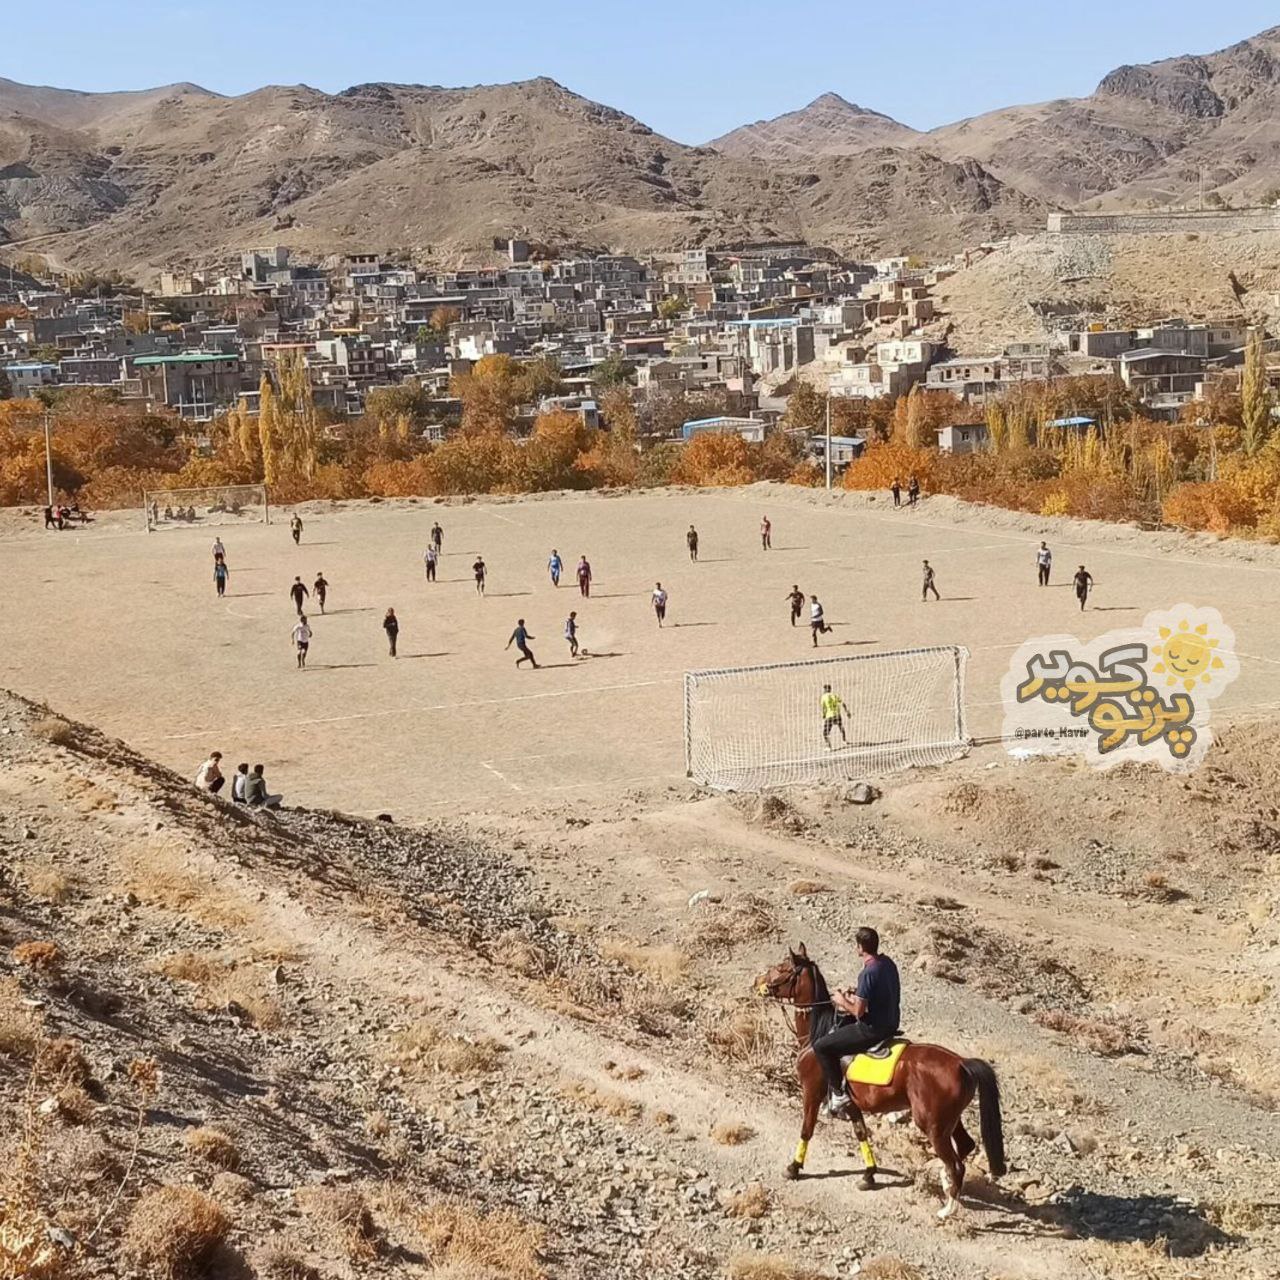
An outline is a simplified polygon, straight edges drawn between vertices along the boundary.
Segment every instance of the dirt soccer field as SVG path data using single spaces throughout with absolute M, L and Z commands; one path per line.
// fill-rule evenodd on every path
M 271 524 L 221 528 L 232 575 L 225 600 L 214 595 L 209 527 L 142 533 L 139 518 L 114 513 L 87 531 L 42 534 L 28 521 L 1 543 L 8 607 L 0 624 L 0 683 L 51 700 L 188 774 L 212 748 L 234 761 L 264 762 L 271 786 L 295 801 L 414 819 L 454 809 L 502 807 L 563 792 L 577 796 L 683 777 L 682 675 L 690 670 L 814 657 L 807 626 L 790 627 L 785 597 L 793 583 L 821 598 L 835 631 L 822 640 L 821 657 L 952 643 L 969 647 L 969 733 L 981 739 L 1001 731 L 999 681 L 1017 644 L 1035 635 L 1073 632 L 1083 638 L 1141 621 L 1149 610 L 1185 603 L 1217 606 L 1236 633 L 1243 671 L 1218 710 L 1265 710 L 1280 703 L 1280 653 L 1271 652 L 1280 564 L 1232 559 L 1182 540 L 1072 522 L 993 517 L 940 498 L 896 512 L 883 500 L 760 487 L 745 491 L 561 497 L 461 504 L 311 505 L 299 549 L 291 541 L 284 511 Z M 290 645 L 293 611 L 287 592 L 296 574 L 309 586 L 321 571 L 332 586 L 326 616 L 308 606 L 315 633 L 307 672 L 295 671 Z M 515 651 L 503 647 L 519 616 L 526 618 L 542 670 L 514 669 Z M 426 584 L 421 555 L 436 517 L 446 530 L 439 582 Z M 1098 582 L 1087 613 L 1077 610 L 1069 578 L 1082 561 Z M 1055 551 L 1054 581 L 1047 591 L 1036 584 L 1034 552 L 1042 535 Z M 586 659 L 572 661 L 561 633 L 569 609 L 576 608 Z M 400 658 L 389 659 L 380 622 L 389 605 L 401 618 Z M 667 627 L 659 633 L 649 601 L 658 580 L 670 593 Z M 591 600 L 580 600 L 573 569 L 584 553 L 595 571 Z M 921 562 L 935 565 L 941 602 L 921 603 Z M 477 596 L 470 567 L 479 554 L 489 567 L 487 596 Z M 559 590 L 550 584 L 545 564 L 554 546 L 566 564 Z M 701 536 L 699 563 L 689 563 L 684 534 L 692 522 Z M 757 528 L 766 513 L 773 522 L 773 551 L 762 552 Z

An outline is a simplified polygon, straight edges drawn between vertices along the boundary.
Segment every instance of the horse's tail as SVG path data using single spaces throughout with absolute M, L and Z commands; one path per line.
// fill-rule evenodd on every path
M 1000 1103 L 1000 1091 L 995 1071 L 988 1062 L 978 1059 L 964 1059 L 963 1069 L 976 1086 L 980 1107 L 980 1127 L 982 1143 L 991 1175 L 998 1178 L 1007 1173 Z

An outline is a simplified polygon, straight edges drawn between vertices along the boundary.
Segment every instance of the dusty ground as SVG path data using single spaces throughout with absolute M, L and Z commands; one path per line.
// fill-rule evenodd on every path
M 1243 672 L 1220 709 L 1238 713 L 1280 706 L 1280 656 L 1271 651 L 1280 567 L 1276 548 L 1225 544 L 1067 520 L 1043 520 L 928 498 L 916 512 L 894 511 L 880 498 L 759 485 L 747 491 L 558 496 L 507 502 L 356 504 L 306 510 L 302 548 L 293 547 L 285 522 L 221 530 L 231 570 L 230 594 L 214 597 L 208 529 L 140 533 L 138 518 L 119 512 L 86 532 L 42 533 L 34 515 L 7 514 L 2 552 L 9 607 L 0 616 L 0 682 L 101 727 L 188 776 L 215 747 L 231 762 L 265 763 L 270 785 L 293 801 L 412 820 L 478 808 L 521 808 L 532 800 L 602 801 L 628 786 L 683 782 L 682 679 L 685 670 L 810 657 L 808 629 L 789 627 L 785 596 L 793 583 L 820 596 L 836 629 L 823 645 L 826 656 L 936 644 L 969 646 L 969 731 L 982 738 L 1001 731 L 1000 679 L 1016 646 L 1034 635 L 1075 632 L 1083 637 L 1141 621 L 1149 610 L 1183 603 L 1216 605 L 1236 632 Z M 296 573 L 309 585 L 321 570 L 331 584 L 328 616 L 317 617 L 309 671 L 295 672 L 289 638 L 294 613 L 286 591 Z M 543 567 L 553 546 L 571 569 L 585 552 L 597 575 L 589 602 L 566 580 L 554 591 Z M 517 669 L 504 643 L 521 615 L 528 623 L 543 670 Z M 439 583 L 425 584 L 420 555 L 437 516 L 446 530 Z M 1078 562 L 1087 562 L 1098 584 L 1088 613 L 1077 611 L 1068 580 Z M 1054 587 L 1036 587 L 1033 551 L 1044 536 L 1057 552 Z M 577 609 L 587 660 L 572 663 L 560 634 L 569 608 Z M 401 616 L 400 659 L 388 659 L 380 622 L 388 605 Z M 920 603 L 920 561 L 927 556 L 936 568 L 942 603 Z M 668 627 L 659 633 L 648 600 L 657 579 L 670 591 Z M 489 595 L 477 598 L 469 568 L 479 552 L 489 565 Z M 692 521 L 701 532 L 701 562 L 689 564 L 683 534 Z M 774 552 L 761 552 L 756 530 L 766 512 L 774 522 Z
M 219 605 L 206 578 L 207 535 L 137 536 L 110 519 L 90 533 L 47 538 L 13 515 L 4 549 L 10 596 L 0 678 L 128 737 L 128 747 L 10 696 L 0 701 L 0 1081 L 7 1216 L 49 1250 L 52 1277 L 162 1275 L 154 1187 L 207 1192 L 218 1229 L 193 1271 L 235 1277 L 426 1275 L 507 1280 L 639 1276 L 770 1280 L 865 1275 L 891 1280 L 1108 1280 L 1113 1277 L 1272 1277 L 1280 1267 L 1279 974 L 1280 821 L 1274 679 L 1267 657 L 1276 551 L 966 510 L 939 500 L 906 517 L 867 500 L 746 493 L 310 512 L 300 554 L 279 527 L 226 534 L 237 594 Z M 833 618 L 884 644 L 949 638 L 975 647 L 973 702 L 997 675 L 1008 631 L 1062 622 L 1065 592 L 1037 593 L 1028 562 L 1042 526 L 1064 562 L 1081 547 L 1114 614 L 1084 615 L 1097 631 L 1181 598 L 1220 606 L 1250 653 L 1225 739 L 1194 777 L 1011 760 L 991 747 L 952 767 L 889 779 L 877 804 L 853 806 L 838 787 L 761 800 L 701 795 L 679 776 L 677 676 L 684 666 L 793 652 L 781 596 L 795 576 L 824 595 Z M 852 978 L 851 934 L 872 922 L 903 967 L 908 1030 L 993 1062 L 1001 1077 L 1011 1172 L 996 1186 L 976 1160 L 961 1220 L 940 1227 L 930 1157 L 911 1128 L 875 1122 L 885 1189 L 858 1194 L 850 1135 L 821 1125 L 802 1183 L 780 1180 L 799 1126 L 782 1021 L 749 996 L 751 978 L 802 939 L 836 983 Z M 517 607 L 544 637 L 568 604 L 539 579 L 545 541 L 595 561 L 600 595 L 583 605 L 585 641 L 626 655 L 588 666 L 514 673 L 500 647 Z M 261 751 L 274 783 L 314 804 L 428 817 L 418 828 L 301 810 L 252 817 L 195 793 L 187 779 L 204 749 Z M 315 671 L 293 679 L 284 590 L 295 567 L 333 581 L 336 613 L 318 626 Z M 496 597 L 475 602 L 466 583 L 419 584 L 418 544 L 437 512 L 446 530 L 446 580 L 483 549 Z M 393 601 L 405 618 L 403 651 L 449 655 L 392 665 L 381 651 L 380 612 Z M 672 587 L 673 620 L 718 623 L 655 634 L 645 600 L 650 572 Z M 943 607 L 916 604 L 914 562 L 923 547 L 940 570 Z M 766 497 L 779 548 L 764 568 L 753 530 Z M 703 532 L 703 563 L 682 563 L 680 534 L 692 517 Z M 267 728 L 303 698 L 312 726 Z M 495 729 L 520 759 L 499 762 Z

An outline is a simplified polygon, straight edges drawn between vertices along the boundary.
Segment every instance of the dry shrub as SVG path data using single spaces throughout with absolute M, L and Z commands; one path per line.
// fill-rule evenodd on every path
M 636 1101 L 597 1088 L 582 1081 L 575 1081 L 561 1088 L 562 1094 L 586 1109 L 605 1114 L 613 1118 L 629 1122 L 639 1121 L 643 1114 L 643 1105 Z
M 74 1274 L 69 1256 L 50 1241 L 48 1235 L 49 1221 L 37 1207 L 16 1197 L 0 1196 L 0 1280 L 61 1280 Z
M 431 1023 L 422 1021 L 394 1035 L 388 1057 L 411 1079 L 422 1079 L 434 1074 L 465 1076 L 488 1074 L 497 1068 L 508 1047 L 488 1036 L 468 1037 L 445 1033 Z
M 23 884 L 28 894 L 35 899 L 57 905 L 63 903 L 69 898 L 73 884 L 73 880 L 60 870 L 50 864 L 35 864 L 26 866 L 22 873 Z
M 0 1056 L 23 1061 L 33 1059 L 40 1045 L 43 1028 L 42 1020 L 36 1011 L 25 1006 L 21 987 L 17 979 L 10 976 L 0 976 Z
M 317 1223 L 330 1241 L 351 1261 L 372 1260 L 378 1253 L 376 1226 L 364 1195 L 353 1187 L 313 1187 L 299 1189 L 295 1194 L 300 1208 Z
M 211 1008 L 235 1008 L 248 1017 L 261 1030 L 273 1030 L 281 1026 L 284 1020 L 283 1011 L 278 1001 L 266 992 L 266 976 L 249 966 L 223 960 L 217 954 L 189 952 L 171 953 L 154 964 L 156 971 L 174 980 L 189 982 L 200 988 L 203 1002 Z
M 1092 1017 L 1079 1016 L 1060 1010 L 1049 1010 L 1034 1013 L 1034 1020 L 1043 1027 L 1067 1036 L 1080 1047 L 1099 1056 L 1110 1057 L 1135 1051 L 1136 1047 L 1129 1033 L 1115 1023 Z
M 72 725 L 63 718 L 53 715 L 46 715 L 33 722 L 31 726 L 31 731 L 33 735 L 54 745 L 66 747 L 72 745 L 75 739 L 75 735 Z
M 768 1213 L 771 1206 L 771 1196 L 762 1183 L 753 1182 L 729 1195 L 725 1204 L 725 1210 L 728 1216 L 736 1218 L 756 1220 L 762 1218 Z
M 600 950 L 605 957 L 622 965 L 634 972 L 650 977 L 663 984 L 672 985 L 681 981 L 686 975 L 689 961 L 687 956 L 676 947 L 634 943 L 621 939 L 611 939 L 602 942 Z
M 37 973 L 51 974 L 60 968 L 64 956 L 57 944 L 50 941 L 29 941 L 15 946 L 11 953 L 13 960 Z
M 734 1007 L 710 1027 L 706 1034 L 707 1044 L 722 1060 L 750 1069 L 762 1070 L 778 1065 L 781 1027 L 768 1014 L 764 1008 L 753 1003 Z
M 256 1190 L 254 1182 L 249 1178 L 235 1172 L 223 1171 L 216 1174 L 211 1181 L 210 1191 L 221 1200 L 235 1204 L 246 1204 L 252 1201 Z
M 925 1273 L 915 1266 L 893 1255 L 879 1255 L 863 1263 L 859 1275 L 867 1280 L 926 1280 Z
M 161 1186 L 146 1192 L 135 1205 L 125 1229 L 123 1247 L 125 1257 L 148 1274 L 174 1278 L 196 1275 L 208 1264 L 229 1233 L 232 1223 L 224 1209 L 213 1199 L 191 1187 Z
M 251 910 L 225 884 L 209 876 L 194 873 L 181 865 L 184 854 L 180 848 L 165 846 L 149 850 L 137 857 L 125 887 L 144 903 L 183 914 L 200 923 L 219 928 L 238 928 L 250 922 Z
M 489 956 L 494 964 L 532 979 L 541 980 L 550 976 L 555 972 L 556 964 L 554 957 L 547 950 L 513 929 L 501 935 L 496 939 Z
M 707 903 L 702 906 L 693 930 L 693 947 L 695 951 L 706 954 L 728 952 L 742 943 L 776 937 L 779 931 L 776 919 L 768 902 L 759 896 L 748 893 L 735 897 L 724 903 Z
M 264 1280 L 321 1280 L 321 1272 L 303 1259 L 295 1251 L 280 1243 L 276 1243 L 267 1246 L 258 1260 L 257 1270 Z
M 766 1254 L 740 1254 L 731 1258 L 728 1269 L 729 1280 L 825 1280 L 825 1274 L 801 1263 L 797 1263 L 780 1255 Z
M 756 1131 L 748 1125 L 738 1122 L 720 1122 L 713 1127 L 711 1134 L 714 1141 L 720 1145 L 727 1146 L 739 1146 L 751 1141 L 756 1135 Z
M 190 1155 L 221 1170 L 233 1172 L 240 1167 L 241 1155 L 235 1140 L 223 1130 L 214 1126 L 201 1126 L 186 1130 L 183 1136 L 183 1144 Z
M 540 1256 L 545 1240 L 545 1230 L 509 1210 L 481 1211 L 456 1201 L 441 1201 L 416 1214 L 415 1225 L 427 1243 L 433 1269 L 456 1268 L 465 1275 L 470 1271 L 507 1280 L 542 1280 L 545 1274 Z

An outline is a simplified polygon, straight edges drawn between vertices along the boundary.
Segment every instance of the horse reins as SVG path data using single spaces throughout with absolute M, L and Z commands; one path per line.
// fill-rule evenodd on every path
M 778 994 L 771 986 L 763 994 L 765 998 L 775 1002 L 786 1026 L 795 1039 L 799 1039 L 798 1017 L 793 1019 L 787 1014 L 788 1007 L 798 1013 L 832 1005 L 832 999 L 828 999 L 802 1004 Z M 793 969 L 785 982 L 795 982 L 803 970 Z

